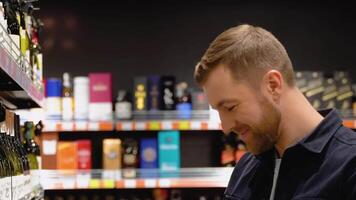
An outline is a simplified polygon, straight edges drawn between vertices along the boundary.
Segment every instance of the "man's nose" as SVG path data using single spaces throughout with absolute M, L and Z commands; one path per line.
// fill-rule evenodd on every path
M 234 121 L 231 117 L 221 114 L 220 115 L 221 124 L 224 134 L 228 134 L 228 133 L 232 132 L 234 125 Z

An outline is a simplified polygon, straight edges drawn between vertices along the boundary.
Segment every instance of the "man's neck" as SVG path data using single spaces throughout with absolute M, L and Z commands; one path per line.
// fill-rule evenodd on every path
M 281 121 L 279 129 L 279 137 L 275 147 L 280 157 L 282 157 L 286 149 L 294 145 L 304 138 L 311 134 L 312 132 L 319 124 L 323 119 L 323 118 L 311 105 L 308 101 L 298 89 L 294 88 L 287 91 L 285 97 L 281 103 Z

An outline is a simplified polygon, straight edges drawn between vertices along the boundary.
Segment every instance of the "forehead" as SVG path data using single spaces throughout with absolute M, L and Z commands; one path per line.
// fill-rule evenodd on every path
M 252 95 L 251 89 L 246 81 L 238 81 L 233 78 L 230 70 L 225 67 L 220 65 L 215 68 L 209 75 L 206 81 L 203 86 L 203 89 L 206 95 L 210 105 L 216 108 L 220 102 L 225 102 L 242 101 Z

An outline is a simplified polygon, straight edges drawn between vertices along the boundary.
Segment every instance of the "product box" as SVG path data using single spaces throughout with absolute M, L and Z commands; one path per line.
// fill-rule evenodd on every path
M 74 142 L 68 142 L 60 141 L 58 142 L 57 151 L 57 169 L 76 169 L 78 168 L 77 151 L 77 144 Z
M 147 78 L 145 77 L 135 77 L 134 80 L 134 104 L 133 106 L 135 111 L 144 111 L 148 110 L 148 106 L 147 105 L 148 103 L 147 98 L 148 94 L 147 89 Z
M 42 169 L 57 169 L 57 146 L 59 138 L 58 137 L 58 133 L 56 132 L 48 132 L 45 134 L 41 134 L 41 141 L 40 143 L 42 163 Z
M 161 110 L 175 110 L 175 77 L 173 76 L 162 76 L 160 82 L 160 90 L 161 98 L 160 96 L 161 102 L 160 100 Z
M 324 87 L 324 91 L 322 97 L 322 107 L 323 109 L 330 108 L 336 108 L 338 92 L 336 83 L 334 79 L 333 74 L 325 74 L 324 77 L 324 84 L 323 82 Z
M 308 88 L 305 94 L 305 95 L 309 101 L 315 109 L 321 109 L 322 107 L 322 96 L 324 92 L 325 89 L 323 83 L 324 82 L 323 77 L 323 73 L 321 72 L 317 72 L 315 71 L 310 73 L 312 74 L 308 75 Z
M 112 118 L 112 77 L 111 73 L 90 73 L 89 76 L 89 120 L 94 121 L 111 120 Z
M 103 169 L 105 169 L 116 170 L 121 168 L 121 140 L 119 139 L 104 139 L 103 142 Z
M 78 169 L 85 170 L 91 169 L 92 167 L 91 154 L 92 150 L 91 145 L 91 141 L 89 140 L 78 140 L 76 141 L 77 145 L 77 149 L 78 163 Z
M 158 158 L 157 143 L 157 139 L 155 138 L 145 138 L 141 140 L 140 145 L 140 167 L 144 169 L 147 168 L 151 169 L 154 168 L 158 168 Z
M 353 94 L 352 89 L 350 77 L 348 73 L 343 71 L 339 71 L 334 73 L 334 78 L 336 81 L 338 93 L 336 106 L 341 112 L 345 112 L 349 111 L 352 107 L 352 98 Z
M 192 94 L 192 109 L 195 110 L 209 110 L 209 105 L 206 97 L 203 91 L 193 91 Z
M 160 108 L 160 90 L 159 86 L 160 82 L 160 76 L 149 76 L 148 79 L 148 110 L 153 110 L 151 111 L 159 110 Z
M 159 164 L 159 168 L 162 170 L 178 170 L 180 167 L 180 132 L 178 131 L 160 131 L 158 134 L 158 146 Z

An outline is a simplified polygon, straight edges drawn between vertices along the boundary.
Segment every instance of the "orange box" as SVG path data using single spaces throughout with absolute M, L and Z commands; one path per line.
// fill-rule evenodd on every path
M 57 169 L 77 169 L 78 165 L 77 150 L 77 146 L 76 142 L 66 142 L 60 141 L 62 142 L 58 142 L 57 151 Z
M 120 169 L 121 167 L 121 140 L 119 139 L 104 139 L 103 142 L 103 169 Z

